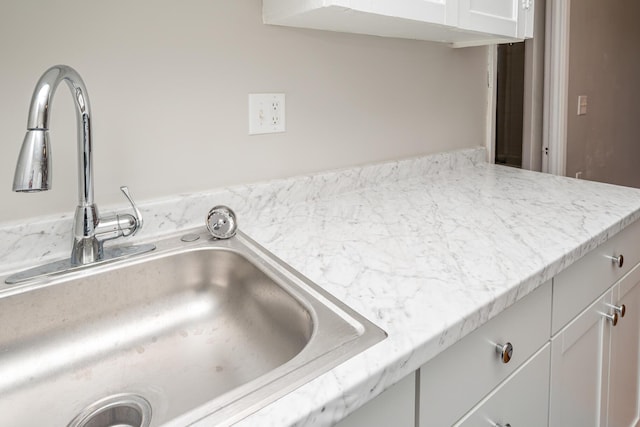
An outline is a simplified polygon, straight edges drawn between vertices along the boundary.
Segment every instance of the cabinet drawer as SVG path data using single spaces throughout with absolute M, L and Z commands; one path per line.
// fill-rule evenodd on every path
M 419 426 L 449 426 L 458 420 L 500 383 L 511 374 L 547 342 L 550 336 L 551 290 L 551 282 L 548 282 L 533 292 L 421 367 L 419 374 Z M 503 363 L 496 349 L 497 344 L 504 344 L 509 342 L 513 345 L 512 359 L 507 363 Z
M 599 246 L 553 278 L 553 297 L 552 334 L 556 333 L 610 287 L 640 261 L 640 221 L 636 221 L 611 239 Z M 620 267 L 610 257 L 624 256 L 624 264 Z
M 455 427 L 489 427 L 510 425 L 520 427 L 539 427 L 547 425 L 548 415 L 549 380 L 550 349 L 548 344 L 520 368 L 506 381 L 497 388 L 462 419 Z

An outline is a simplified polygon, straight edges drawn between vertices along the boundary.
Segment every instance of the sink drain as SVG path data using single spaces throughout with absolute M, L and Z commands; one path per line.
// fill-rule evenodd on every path
M 148 427 L 151 419 L 151 407 L 147 400 L 138 395 L 130 394 L 119 394 L 104 398 L 88 406 L 73 419 L 68 425 L 68 427 Z

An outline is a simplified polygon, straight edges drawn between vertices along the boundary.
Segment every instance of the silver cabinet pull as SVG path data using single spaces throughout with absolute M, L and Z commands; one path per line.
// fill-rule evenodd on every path
M 624 264 L 624 256 L 621 254 L 617 256 L 607 256 L 607 258 L 611 259 L 613 263 L 619 267 L 620 268 L 622 268 Z
M 614 314 L 601 313 L 607 320 L 611 322 L 614 327 L 617 325 L 618 321 L 618 313 L 616 312 L 612 313 Z
M 606 304 L 608 307 L 612 308 L 615 313 L 617 313 L 620 318 L 622 318 L 625 316 L 626 312 L 626 306 L 623 304 L 620 305 Z
M 513 348 L 512 343 L 508 342 L 504 344 L 497 344 L 496 346 L 496 350 L 499 355 L 503 363 L 507 363 L 511 360 L 513 353 Z

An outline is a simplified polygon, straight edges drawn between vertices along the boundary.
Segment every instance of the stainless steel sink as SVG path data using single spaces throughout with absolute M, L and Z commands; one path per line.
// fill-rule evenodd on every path
M 99 427 L 119 425 L 188 425 L 213 413 L 212 424 L 230 425 L 383 339 L 385 333 L 273 256 L 241 232 L 231 239 L 217 242 L 205 233 L 193 235 L 199 240 L 187 244 L 177 236 L 157 242 L 157 250 L 133 259 L 116 261 L 55 277 L 43 278 L 15 286 L 0 286 L 0 426 L 76 426 Z

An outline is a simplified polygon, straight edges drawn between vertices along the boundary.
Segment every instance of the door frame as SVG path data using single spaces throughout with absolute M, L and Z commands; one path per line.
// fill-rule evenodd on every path
M 542 172 L 543 150 L 544 98 L 545 76 L 545 51 L 547 38 L 545 32 L 546 25 L 545 20 L 546 0 L 536 0 L 534 4 L 534 26 L 533 30 L 534 38 L 525 40 L 525 60 L 523 122 L 522 168 Z
M 486 59 L 487 63 L 487 103 L 485 121 L 485 147 L 487 154 L 487 161 L 492 164 L 495 163 L 496 141 L 496 120 L 497 98 L 497 61 L 498 55 L 497 50 L 497 44 L 487 45 Z
M 571 0 L 548 0 L 546 6 L 545 55 L 543 142 L 542 171 L 557 175 L 566 175 L 567 130 L 568 114 L 568 93 L 570 33 L 570 6 Z

